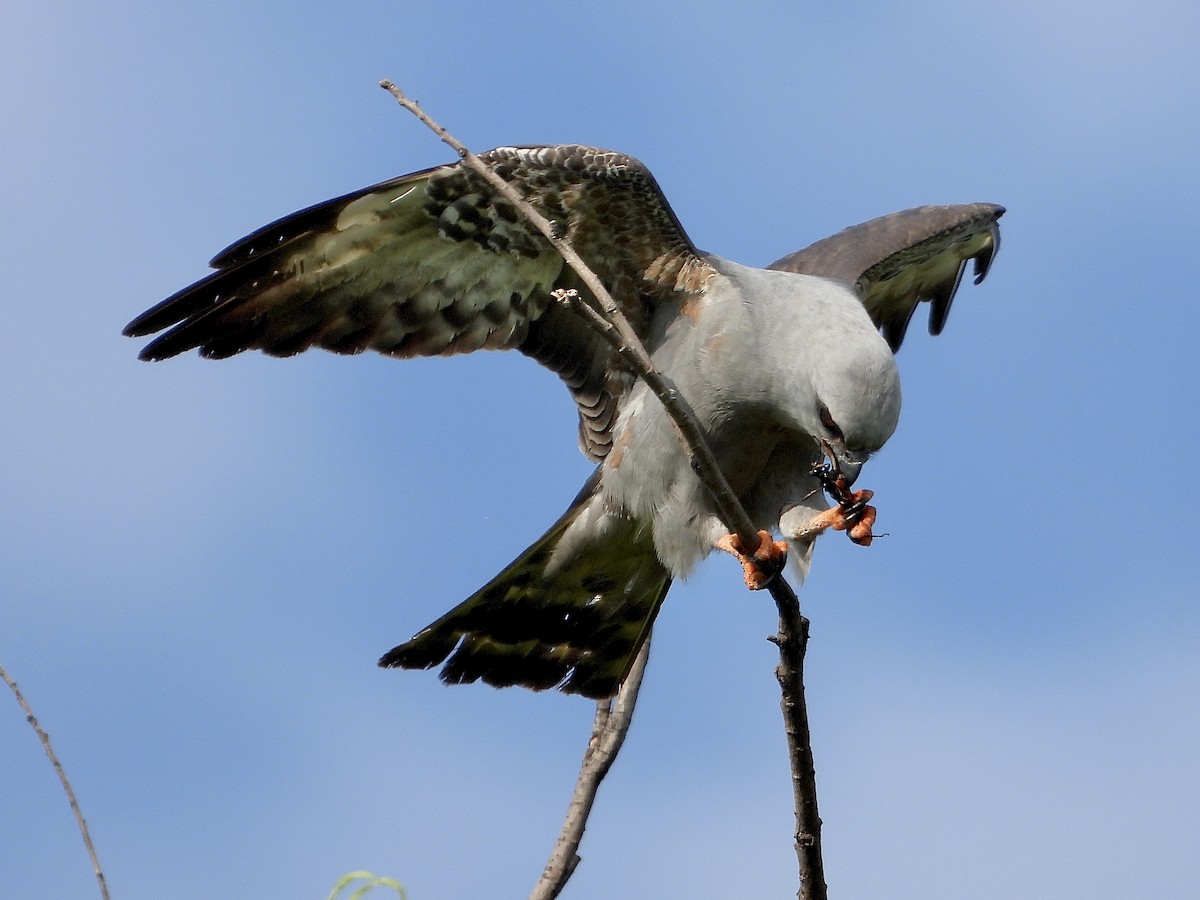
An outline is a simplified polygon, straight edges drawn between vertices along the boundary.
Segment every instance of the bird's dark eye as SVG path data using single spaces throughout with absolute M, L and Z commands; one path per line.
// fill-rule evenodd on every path
M 843 440 L 843 433 L 833 418 L 827 407 L 822 405 L 819 410 L 819 414 L 822 425 L 826 428 L 830 435 L 836 439 Z

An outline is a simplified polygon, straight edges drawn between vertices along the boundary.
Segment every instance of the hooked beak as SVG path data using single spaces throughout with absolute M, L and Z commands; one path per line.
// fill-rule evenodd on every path
M 840 451 L 836 453 L 836 459 L 841 473 L 844 477 L 847 486 L 852 486 L 857 479 L 863 466 L 870 456 L 869 451 L 854 451 L 839 447 Z

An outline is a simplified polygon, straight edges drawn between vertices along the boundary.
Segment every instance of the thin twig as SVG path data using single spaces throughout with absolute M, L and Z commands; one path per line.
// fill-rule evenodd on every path
M 0 676 L 15 696 L 26 716 L 28 722 L 37 735 L 47 756 L 65 791 L 93 868 L 103 900 L 109 900 L 109 895 L 104 874 L 91 838 L 87 824 L 69 780 L 62 766 L 52 748 L 48 734 L 43 730 L 16 682 L 10 677 L 4 668 L 0 665 Z
M 462 161 L 519 210 L 555 247 L 593 295 L 604 315 L 576 296 L 562 297 L 591 324 L 662 402 L 675 427 L 694 471 L 712 494 L 720 518 L 751 555 L 759 546 L 760 536 L 722 472 L 707 443 L 703 427 L 680 392 L 654 366 L 642 343 L 600 280 L 550 222 L 487 165 L 423 111 L 388 79 L 379 84 L 458 154 Z M 800 900 L 825 900 L 826 887 L 820 853 L 820 821 L 817 811 L 815 781 L 803 685 L 803 666 L 809 623 L 802 617 L 795 593 L 782 577 L 773 577 L 768 584 L 780 614 L 778 679 L 789 749 L 797 823 L 796 848 L 800 873 Z M 598 704 L 596 723 L 576 789 L 558 843 L 532 897 L 555 898 L 580 860 L 576 852 L 597 789 L 618 751 L 630 722 L 641 678 L 640 670 L 628 696 L 628 714 L 614 743 L 604 755 L 602 764 L 587 772 L 598 731 L 606 733 L 611 714 L 605 700 Z M 632 671 L 617 698 L 617 709 L 633 676 Z M 553 885 L 553 892 L 538 894 L 543 882 Z
M 558 896 L 580 860 L 578 850 L 600 784 L 615 760 L 630 726 L 648 658 L 650 642 L 649 635 L 638 653 L 629 673 L 615 697 L 598 703 L 592 731 L 561 831 L 546 866 L 528 900 L 552 900 Z
M 775 674 L 781 690 L 781 705 L 790 760 L 796 825 L 795 844 L 800 877 L 799 900 L 825 900 L 827 892 L 823 866 L 821 835 L 822 822 L 819 815 L 815 771 L 803 681 L 805 656 L 809 632 L 809 621 L 801 614 L 798 598 L 790 585 L 783 578 L 774 578 L 768 586 L 779 612 L 779 631 L 772 639 L 778 646 L 780 658 Z

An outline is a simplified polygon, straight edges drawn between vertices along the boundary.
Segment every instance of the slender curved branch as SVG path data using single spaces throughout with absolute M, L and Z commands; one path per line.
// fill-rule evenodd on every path
M 103 900 L 110 898 L 104 873 L 100 863 L 85 819 L 69 780 L 51 745 L 49 737 L 40 724 L 16 682 L 12 679 L 4 668 L 0 665 L 0 678 L 6 683 L 24 712 L 28 722 L 38 737 L 47 756 L 65 791 L 93 869 Z
M 552 900 L 559 895 L 580 860 L 578 850 L 600 783 L 606 775 L 620 750 L 631 723 L 649 654 L 650 635 L 638 652 L 629 674 L 615 697 L 598 703 L 592 731 L 560 835 L 542 874 L 530 895 L 529 900 Z
M 570 303 L 615 350 L 662 402 L 676 428 L 693 469 L 712 495 L 720 518 L 751 554 L 759 547 L 760 536 L 722 472 L 706 440 L 704 429 L 680 392 L 654 366 L 642 343 L 600 280 L 566 240 L 558 236 L 552 224 L 486 164 L 424 112 L 389 79 L 379 84 L 458 154 L 463 163 L 487 181 L 498 194 L 510 202 L 555 247 L 593 295 L 604 315 L 570 291 L 557 298 Z M 799 900 L 825 900 L 826 888 L 821 857 L 820 822 L 817 808 L 814 770 L 803 685 L 803 665 L 809 625 L 802 615 L 795 593 L 780 575 L 767 583 L 780 613 L 780 632 L 772 639 L 779 647 L 780 663 L 776 670 L 789 749 L 797 824 L 795 839 L 800 875 Z M 577 850 L 597 788 L 615 758 L 630 723 L 641 680 L 640 668 L 634 683 L 632 672 L 616 699 L 616 710 L 623 709 L 622 698 L 627 700 L 627 715 L 617 715 L 607 701 L 599 702 L 593 732 L 564 826 L 546 869 L 530 898 L 556 898 L 579 861 Z M 634 667 L 644 666 L 646 645 Z M 611 743 L 605 744 L 610 726 L 615 730 Z M 602 753 L 592 751 L 603 743 L 608 748 Z

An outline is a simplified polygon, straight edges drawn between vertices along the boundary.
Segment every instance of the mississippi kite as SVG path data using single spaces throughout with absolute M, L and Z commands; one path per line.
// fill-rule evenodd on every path
M 706 490 L 691 470 L 662 406 L 576 314 L 550 295 L 558 288 L 585 290 L 551 245 L 465 165 L 450 164 L 397 178 L 303 210 L 260 229 L 214 257 L 214 272 L 134 319 L 124 332 L 132 337 L 159 333 L 140 356 L 157 361 L 197 348 L 201 355 L 220 359 L 252 348 L 283 357 L 316 346 L 344 354 L 372 350 L 400 358 L 516 348 L 561 376 L 578 407 L 580 449 L 599 466 L 565 514 L 511 565 L 462 604 L 380 659 L 383 666 L 426 669 L 444 662 L 443 681 L 551 688 L 601 699 L 617 691 L 674 578 L 683 576 L 727 534 Z M 828 507 L 812 470 L 827 445 L 848 481 L 895 430 L 900 408 L 900 385 L 893 357 L 920 300 L 930 301 L 929 331 L 940 332 L 967 262 L 973 259 L 976 284 L 984 278 L 999 244 L 998 205 L 927 206 L 890 215 L 850 228 L 759 270 L 701 252 L 692 244 L 647 168 L 624 154 L 579 146 L 499 148 L 481 156 L 555 224 L 599 276 L 642 338 L 657 365 L 699 415 L 719 463 L 756 526 L 783 535 L 801 572 L 806 571 L 815 534 L 810 522 Z

